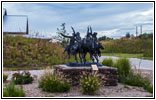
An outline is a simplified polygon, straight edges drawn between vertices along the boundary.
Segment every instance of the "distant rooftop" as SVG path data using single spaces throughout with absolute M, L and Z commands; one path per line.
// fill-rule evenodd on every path
M 3 8 L 3 16 L 6 16 L 7 14 L 7 12 L 5 8 Z
M 7 15 L 6 9 L 3 9 L 3 32 L 7 33 L 20 34 L 28 34 L 28 16 L 24 15 Z

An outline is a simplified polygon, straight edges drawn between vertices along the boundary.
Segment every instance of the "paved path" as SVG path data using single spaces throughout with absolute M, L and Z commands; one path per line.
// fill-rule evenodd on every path
M 129 58 L 130 62 L 131 62 L 132 68 L 142 69 L 153 70 L 153 61 L 151 60 L 144 60 L 136 58 Z M 111 59 L 115 60 L 119 59 L 119 57 L 111 56 L 101 56 L 100 58 L 100 62 L 104 61 L 103 60 L 103 59 L 108 58 L 113 58 Z
M 129 58 L 130 61 L 133 68 L 142 69 L 153 70 L 153 61 L 149 60 L 143 60 L 135 58 Z M 46 71 L 44 70 L 31 70 L 29 71 L 33 77 L 35 75 L 38 77 L 36 78 L 40 78 L 40 76 Z M 115 60 L 119 59 L 119 57 L 109 56 L 102 56 L 100 57 L 100 61 L 101 63 L 103 59 L 106 58 L 113 58 L 111 59 Z M 8 74 L 8 79 L 6 80 L 11 80 L 13 72 L 14 73 L 19 71 L 6 71 L 3 73 Z M 140 63 L 140 68 L 139 66 Z M 20 72 L 22 72 L 21 70 Z

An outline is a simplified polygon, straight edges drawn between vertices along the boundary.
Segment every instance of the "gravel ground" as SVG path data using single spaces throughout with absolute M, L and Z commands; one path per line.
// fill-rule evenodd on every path
M 101 90 L 97 91 L 95 95 L 86 95 L 82 94 L 82 92 L 81 87 L 72 87 L 70 91 L 67 93 L 52 93 L 44 92 L 39 88 L 38 87 L 38 81 L 39 77 L 36 77 L 32 84 L 22 85 L 27 97 L 44 97 L 48 95 L 54 95 L 56 97 L 147 97 L 152 96 L 152 94 L 146 91 L 141 87 L 130 86 L 126 85 L 126 86 L 120 83 L 119 82 L 117 86 L 105 86 L 99 89 Z M 153 77 L 153 71 L 149 70 L 134 70 L 135 73 L 140 73 L 145 77 L 149 78 L 151 81 L 152 83 Z M 43 73 L 40 73 L 41 75 L 45 72 L 43 71 L 38 71 Z M 4 88 L 7 83 L 8 85 L 8 83 L 9 82 L 3 84 Z M 16 85 L 20 87 L 22 86 L 20 85 Z M 33 72 L 35 71 L 30 71 Z
M 44 97 L 51 94 L 55 96 L 56 97 L 147 97 L 152 96 L 152 94 L 146 91 L 141 87 L 130 86 L 126 85 L 126 86 L 120 83 L 119 82 L 117 86 L 105 86 L 101 88 L 100 89 L 100 90 L 95 93 L 97 94 L 90 96 L 92 95 L 86 95 L 82 94 L 82 91 L 80 87 L 72 87 L 70 91 L 67 93 L 52 93 L 44 92 L 39 88 L 38 87 L 38 80 L 43 73 L 48 70 L 30 70 L 31 75 L 36 77 L 32 84 L 22 85 L 27 97 Z M 151 83 L 153 83 L 153 61 L 146 60 L 142 60 L 135 58 L 130 58 L 130 63 L 131 61 L 132 66 L 135 66 L 134 72 L 136 73 L 140 73 L 143 77 L 148 77 L 146 78 L 150 79 Z M 4 71 L 4 73 L 9 75 L 7 80 L 10 81 L 13 73 L 18 72 L 16 71 Z M 110 58 L 110 56 L 103 56 L 99 59 L 102 61 L 102 59 L 106 58 Z M 111 57 L 114 59 L 118 59 L 118 57 Z M 7 83 L 8 85 L 8 83 L 9 82 L 3 84 L 4 88 Z M 139 66 L 140 63 L 140 68 Z M 19 86 L 18 84 L 17 86 Z
M 99 91 L 97 91 L 95 95 L 86 95 L 82 94 L 82 90 L 81 87 L 72 87 L 70 91 L 66 93 L 54 93 L 44 92 L 39 88 L 38 87 L 38 81 L 39 80 L 35 79 L 32 84 L 22 85 L 24 90 L 26 93 L 26 97 L 44 97 L 48 95 L 52 95 L 56 97 L 147 97 L 152 96 L 152 94 L 146 91 L 141 87 L 130 86 L 126 85 L 126 86 L 120 83 L 119 82 L 117 86 L 107 86 L 101 87 Z M 16 85 L 19 87 L 21 87 L 21 85 Z M 5 83 L 4 86 L 5 88 L 5 85 L 8 83 Z

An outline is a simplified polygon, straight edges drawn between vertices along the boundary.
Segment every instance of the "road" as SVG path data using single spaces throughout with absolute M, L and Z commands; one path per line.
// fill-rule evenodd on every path
M 135 58 L 128 58 L 130 61 L 132 68 L 140 69 L 153 70 L 153 61 L 151 60 L 146 60 Z M 101 56 L 99 59 L 101 63 L 103 60 L 103 59 L 108 58 L 113 58 L 111 59 L 115 60 L 119 59 L 119 57 L 111 56 Z

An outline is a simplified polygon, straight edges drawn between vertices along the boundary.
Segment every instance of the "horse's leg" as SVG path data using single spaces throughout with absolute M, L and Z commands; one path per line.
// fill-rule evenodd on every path
M 82 60 L 80 52 L 79 53 L 80 62 L 82 63 Z
M 101 51 L 100 50 L 98 51 L 99 57 L 101 57 Z
M 92 53 L 90 56 L 90 57 L 92 60 L 94 64 L 94 59 Z
M 86 53 L 84 56 L 84 62 L 85 64 L 87 60 L 86 59 Z
M 86 53 L 83 53 L 83 56 L 84 64 L 86 63 L 86 59 L 85 56 L 86 58 Z
M 90 57 L 94 64 L 94 61 L 93 54 L 90 52 L 89 51 Z
M 75 55 L 75 59 L 78 64 L 77 56 L 76 52 L 74 55 Z
M 82 53 L 82 57 L 84 64 L 85 62 L 84 53 Z
M 68 53 L 68 59 L 70 59 L 70 53 Z
M 98 55 L 95 55 L 95 57 L 97 61 L 97 64 L 99 62 Z

